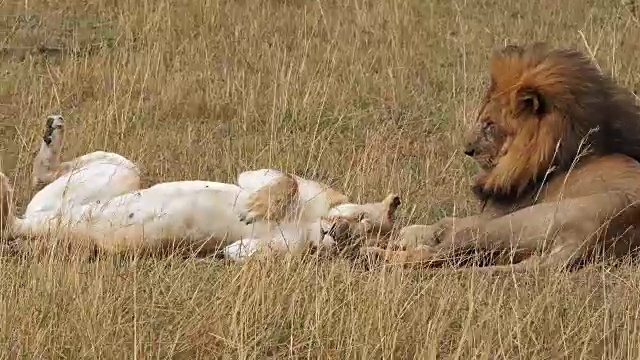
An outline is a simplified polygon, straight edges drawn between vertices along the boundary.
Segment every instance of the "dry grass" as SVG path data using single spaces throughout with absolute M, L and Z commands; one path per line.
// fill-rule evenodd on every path
M 640 28 L 633 1 L 589 0 L 366 1 L 358 0 L 167 1 L 61 0 L 55 2 L 0 0 L 0 124 L 2 167 L 17 185 L 19 205 L 23 206 L 32 194 L 28 186 L 29 169 L 45 115 L 61 111 L 68 123 L 67 158 L 98 148 L 116 151 L 140 163 L 147 183 L 180 179 L 232 181 L 240 171 L 258 167 L 277 167 L 335 185 L 356 200 L 379 200 L 389 191 L 399 191 L 404 202 L 398 213 L 402 221 L 426 223 L 448 214 L 471 211 L 477 205 L 466 200 L 472 165 L 458 150 L 465 120 L 472 119 L 483 82 L 489 49 L 509 41 L 543 40 L 592 52 L 599 64 L 629 88 L 640 88 Z M 170 357 L 183 358 L 490 358 L 637 358 L 640 354 L 640 272 L 633 268 L 595 268 L 568 275 L 485 276 L 443 275 L 427 271 L 377 270 L 368 272 L 352 269 L 344 263 L 289 260 L 228 266 L 212 261 L 149 260 L 127 263 L 5 258 L 0 263 L 0 340 L 3 358 L 96 358 Z

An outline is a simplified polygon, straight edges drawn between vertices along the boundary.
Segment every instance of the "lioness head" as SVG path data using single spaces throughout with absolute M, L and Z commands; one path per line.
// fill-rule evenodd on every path
M 465 137 L 464 153 L 474 158 L 482 169 L 473 188 L 482 197 L 518 197 L 538 183 L 553 170 L 568 170 L 576 158 L 577 154 L 588 146 L 592 153 L 635 152 L 629 156 L 640 157 L 640 150 L 630 147 L 632 141 L 622 140 L 626 135 L 623 126 L 637 138 L 640 131 L 638 120 L 638 108 L 628 91 L 619 88 L 594 65 L 588 57 L 576 50 L 559 49 L 549 50 L 545 44 L 537 43 L 527 46 L 507 46 L 495 52 L 491 58 L 489 67 L 490 83 L 482 102 L 476 119 Z
M 346 254 L 356 251 L 361 246 L 379 246 L 385 244 L 395 224 L 395 212 L 401 203 L 399 195 L 391 194 L 380 202 L 361 204 L 344 204 L 334 207 L 329 214 L 321 219 L 321 231 L 324 237 L 323 243 L 331 243 L 339 253 Z

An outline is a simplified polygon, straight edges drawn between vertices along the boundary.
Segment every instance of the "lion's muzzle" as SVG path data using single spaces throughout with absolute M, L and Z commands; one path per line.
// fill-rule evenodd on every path
M 463 153 L 468 156 L 473 157 L 475 154 L 475 146 L 471 145 L 472 144 L 467 144 L 463 149 Z

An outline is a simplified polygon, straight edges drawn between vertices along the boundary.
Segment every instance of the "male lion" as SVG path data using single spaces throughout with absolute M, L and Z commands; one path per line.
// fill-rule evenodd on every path
M 526 46 L 508 46 L 495 53 L 490 60 L 490 85 L 483 100 L 476 122 L 467 137 L 464 153 L 475 159 L 482 170 L 474 180 L 473 191 L 484 203 L 484 210 L 478 215 L 462 218 L 447 218 L 429 226 L 414 226 L 407 232 L 415 242 L 403 249 L 363 248 L 362 252 L 380 256 L 388 263 L 403 264 L 440 262 L 445 259 L 476 251 L 482 253 L 513 251 L 516 257 L 482 269 L 486 271 L 501 270 L 524 271 L 537 264 L 542 268 L 576 266 L 597 257 L 620 258 L 640 246 L 640 128 L 640 108 L 632 94 L 618 86 L 579 51 L 567 49 L 550 49 L 544 44 L 538 43 Z

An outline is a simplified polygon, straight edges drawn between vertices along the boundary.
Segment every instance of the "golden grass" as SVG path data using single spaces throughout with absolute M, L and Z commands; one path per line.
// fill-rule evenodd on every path
M 473 166 L 459 151 L 461 131 L 472 115 L 485 79 L 488 50 L 503 43 L 542 40 L 591 52 L 601 66 L 630 89 L 640 88 L 640 30 L 634 1 L 584 0 L 373 1 L 355 0 L 170 1 L 60 0 L 55 2 L 0 0 L 0 125 L 2 168 L 16 184 L 20 209 L 33 193 L 28 186 L 30 165 L 46 114 L 62 112 L 68 125 L 66 159 L 98 148 L 118 152 L 141 164 L 146 184 L 181 179 L 232 181 L 240 171 L 260 167 L 276 167 L 332 184 L 359 201 L 378 200 L 392 190 L 404 199 L 398 214 L 402 222 L 427 223 L 446 215 L 474 210 L 477 204 L 468 201 L 468 185 Z M 161 259 L 121 263 L 110 261 L 66 261 L 54 257 L 42 259 L 6 258 L 0 262 L 0 341 L 3 358 L 153 358 L 447 358 L 637 358 L 640 354 L 640 272 L 633 268 L 594 268 L 568 275 L 476 276 L 392 269 L 361 271 L 341 262 L 287 260 L 228 266 L 212 261 Z

